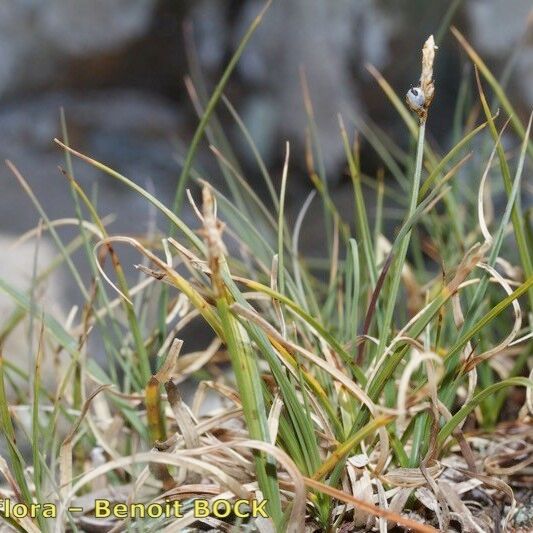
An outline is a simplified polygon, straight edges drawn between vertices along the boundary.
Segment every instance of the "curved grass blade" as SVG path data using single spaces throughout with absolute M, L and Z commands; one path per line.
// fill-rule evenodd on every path
M 487 398 L 504 388 L 514 386 L 533 387 L 533 382 L 527 378 L 521 377 L 513 377 L 494 384 L 482 390 L 458 411 L 440 430 L 437 439 L 437 443 L 440 448 L 443 446 L 447 438 L 452 434 L 454 430 L 480 403 Z

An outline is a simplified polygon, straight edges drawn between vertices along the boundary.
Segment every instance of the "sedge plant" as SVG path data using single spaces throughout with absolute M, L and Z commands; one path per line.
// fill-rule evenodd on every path
M 294 226 L 287 221 L 286 191 L 292 175 L 288 145 L 279 189 L 237 110 L 223 95 L 225 83 L 260 19 L 255 20 L 210 99 L 189 84 L 200 122 L 183 167 L 172 208 L 119 172 L 69 146 L 66 120 L 59 145 L 65 152 L 65 184 L 72 189 L 74 219 L 51 220 L 14 164 L 9 166 L 42 216 L 41 228 L 28 239 L 47 231 L 57 243 L 58 256 L 48 268 L 34 274 L 34 290 L 60 265 L 66 265 L 85 297 L 82 312 L 64 325 L 33 298 L 0 279 L 0 287 L 18 306 L 3 326 L 0 337 L 5 340 L 28 314 L 38 326 L 33 377 L 3 352 L 0 361 L 0 414 L 5 444 L 0 461 L 3 497 L 22 504 L 53 502 L 59 510 L 54 518 L 10 515 L 0 508 L 0 519 L 14 529 L 31 531 L 80 530 L 94 522 L 90 502 L 98 495 L 119 503 L 180 501 L 180 512 L 172 516 L 109 516 L 102 527 L 143 531 L 178 531 L 207 526 L 296 532 L 305 530 L 342 531 L 397 525 L 417 531 L 451 530 L 460 517 L 472 530 L 485 530 L 487 517 L 469 500 L 469 491 L 455 492 L 454 485 L 472 483 L 491 497 L 503 496 L 506 508 L 496 520 L 505 526 L 515 510 L 514 481 L 521 476 L 531 449 L 532 384 L 531 377 L 531 306 L 533 293 L 531 212 L 525 211 L 520 197 L 525 174 L 532 168 L 530 129 L 513 111 L 511 123 L 519 141 L 514 158 L 503 148 L 501 119 L 513 110 L 496 79 L 458 31 L 453 32 L 481 73 L 477 89 L 482 121 L 461 126 L 458 141 L 443 155 L 425 139 L 434 92 L 433 71 L 436 47 L 431 36 L 423 46 L 420 85 L 408 93 L 408 108 L 377 70 L 369 68 L 416 142 L 411 154 L 366 118 L 355 123 L 398 184 L 362 174 L 359 136 L 352 136 L 340 116 L 339 141 L 344 147 L 353 193 L 353 213 L 339 213 L 321 169 L 317 136 L 311 134 L 306 160 L 314 192 L 303 200 Z M 166 219 L 161 231 L 146 235 L 115 235 L 93 199 L 77 182 L 72 163 L 74 157 L 93 166 L 149 202 Z M 214 115 L 217 105 L 225 105 L 255 159 L 270 196 L 265 200 L 254 192 Z M 218 499 L 264 502 L 265 515 L 253 517 L 235 512 L 198 517 L 193 503 L 201 497 L 214 506 Z M 227 191 L 217 190 L 195 164 L 195 152 L 205 134 L 227 182 Z M 300 234 L 311 224 L 320 216 L 327 234 L 324 258 L 306 254 L 299 246 Z M 69 355 L 56 391 L 47 390 L 40 379 L 47 351 Z M 16 375 L 32 382 L 31 393 L 18 395 L 17 406 L 27 404 L 34 415 L 26 426 L 7 388 Z M 120 258 L 120 247 L 129 245 L 139 253 L 139 278 L 134 285 L 126 278 Z M 192 323 L 203 329 L 207 341 L 204 350 L 188 353 L 184 329 Z M 392 240 L 385 238 L 391 200 L 405 214 Z M 475 143 L 486 143 L 491 153 L 480 167 L 466 152 Z M 93 279 L 83 280 L 71 255 L 83 248 Z M 505 193 L 504 210 L 493 210 L 488 181 Z M 103 366 L 92 356 L 91 336 L 99 336 L 107 361 Z M 77 225 L 80 234 L 69 243 L 61 238 L 60 225 Z M 375 218 L 371 218 L 365 187 L 377 187 Z M 194 378 L 199 385 L 191 398 L 182 398 L 181 384 Z M 501 116 L 488 104 L 483 79 L 492 87 Z M 186 199 L 198 222 L 188 225 L 182 217 Z M 317 128 L 307 89 L 305 98 L 311 132 Z M 208 391 L 221 399 L 214 410 L 204 402 Z M 194 185 L 203 192 L 198 205 L 188 187 Z M 468 187 L 453 183 L 468 174 L 473 176 Z M 26 441 L 34 452 L 26 457 L 19 444 Z M 505 421 L 513 437 L 496 430 Z M 320 210 L 313 204 L 316 194 L 322 199 Z

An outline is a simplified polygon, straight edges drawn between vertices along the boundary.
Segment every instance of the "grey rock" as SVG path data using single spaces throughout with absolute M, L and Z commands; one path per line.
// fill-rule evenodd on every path
M 307 120 L 303 102 L 300 70 L 304 70 L 309 86 L 325 168 L 335 167 L 343 157 L 337 115 L 356 114 L 361 108 L 358 86 L 353 77 L 351 62 L 360 55 L 380 68 L 388 58 L 389 39 L 397 26 L 398 12 L 382 10 L 377 3 L 366 0 L 355 2 L 342 0 L 332 3 L 326 0 L 294 0 L 290 2 L 274 2 L 245 50 L 237 67 L 237 72 L 244 84 L 252 88 L 253 98 L 242 103 L 239 107 L 251 131 L 256 132 L 265 157 L 278 156 L 283 150 L 283 141 L 288 138 L 294 145 L 294 154 L 303 150 Z M 202 64 L 210 68 L 220 64 L 220 52 L 229 46 L 234 50 L 251 22 L 263 6 L 263 2 L 254 0 L 244 4 L 237 17 L 234 30 L 221 29 L 227 7 L 226 2 L 197 2 L 192 14 Z M 271 139 L 279 139 L 280 143 L 273 144 Z
M 472 38 L 477 47 L 484 53 L 494 56 L 508 53 L 522 36 L 530 23 L 527 18 L 533 15 L 533 8 L 530 0 L 514 0 L 511 4 L 505 0 L 474 0 L 466 3 L 467 12 L 471 26 L 471 32 Z
M 100 53 L 115 49 L 144 34 L 150 21 L 153 10 L 156 4 L 155 0 L 90 0 L 49 0 L 40 11 L 40 27 L 44 40 L 52 45 L 61 53 L 77 57 Z
M 51 219 L 76 216 L 68 181 L 58 170 L 58 165 L 65 166 L 64 153 L 53 141 L 53 137 L 62 137 L 59 122 L 59 108 L 65 106 L 71 147 L 106 164 L 144 187 L 150 187 L 156 196 L 167 205 L 172 205 L 179 165 L 175 159 L 175 141 L 183 126 L 180 114 L 163 100 L 146 94 L 130 91 L 108 91 L 101 93 L 87 93 L 82 97 L 66 93 L 52 93 L 22 102 L 14 102 L 0 110 L 0 160 L 9 159 L 18 167 Z M 153 209 L 146 199 L 87 163 L 74 158 L 74 172 L 77 180 L 89 195 L 97 191 L 99 215 L 117 215 L 109 231 L 116 233 L 144 234 L 153 219 Z M 39 217 L 30 200 L 6 166 L 0 164 L 0 229 L 16 235 L 37 225 Z M 139 256 L 127 247 L 120 247 L 128 275 L 137 277 L 132 265 L 139 261 Z M 71 303 L 79 303 L 80 294 L 70 276 L 65 276 L 65 286 Z M 89 282 L 90 272 L 86 262 L 81 262 L 82 278 Z M 76 229 L 65 228 L 59 232 L 67 240 L 75 235 Z M 162 231 L 168 229 L 168 221 L 161 216 L 155 219 Z M 190 217 L 190 211 L 185 210 L 184 217 Z M 196 223 L 189 218 L 188 223 Z
M 34 238 L 18 245 L 15 238 L 0 234 L 0 279 L 9 284 L 11 288 L 25 295 L 29 294 L 33 276 L 34 262 L 38 271 L 51 263 L 57 253 L 48 238 L 44 237 L 37 244 Z M 35 357 L 39 336 L 40 324 L 38 320 L 33 320 L 33 328 L 30 330 L 30 320 L 26 318 L 9 334 L 3 343 L 2 354 L 8 362 L 15 365 L 23 372 L 33 377 L 35 366 Z M 63 324 L 67 314 L 66 296 L 60 276 L 56 274 L 48 278 L 47 282 L 38 287 L 34 292 L 35 305 L 44 307 L 48 315 Z M 65 368 L 66 356 L 62 351 L 58 359 L 46 345 L 43 349 L 43 358 L 41 366 L 41 379 L 44 387 L 52 393 L 58 384 L 59 368 Z M 12 298 L 0 288 L 0 329 L 2 329 L 16 306 Z M 14 390 L 10 384 L 12 380 L 19 389 L 33 385 L 20 377 L 8 366 L 6 370 L 10 379 L 6 380 L 8 399 L 15 400 Z
M 510 59 L 515 62 L 513 80 L 527 106 L 533 106 L 533 44 L 531 27 L 533 22 L 533 7 L 530 0 L 515 0 L 511 3 L 505 0 L 474 0 L 465 4 L 471 27 L 471 39 L 478 52 L 485 58 L 495 59 L 504 64 Z
M 22 89 L 26 90 L 52 84 L 66 61 L 111 52 L 126 45 L 144 34 L 148 29 L 157 0 L 49 0 L 45 2 L 38 0 L 9 0 L 0 3 L 0 95 Z
M 179 167 L 174 158 L 176 141 L 183 127 L 182 117 L 175 108 L 162 99 L 143 92 L 123 90 L 113 90 L 80 94 L 51 92 L 37 97 L 15 101 L 0 108 L 0 129 L 3 133 L 0 145 L 0 157 L 28 163 L 29 174 L 40 174 L 46 165 L 46 159 L 51 157 L 59 164 L 62 159 L 61 152 L 53 142 L 54 137 L 61 137 L 59 116 L 61 107 L 65 110 L 71 143 L 78 149 L 113 166 L 136 181 L 142 182 L 149 178 L 161 183 L 171 180 Z

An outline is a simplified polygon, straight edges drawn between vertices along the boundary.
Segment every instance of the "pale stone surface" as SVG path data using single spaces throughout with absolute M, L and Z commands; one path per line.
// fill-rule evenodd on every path
M 35 264 L 38 272 L 48 266 L 57 254 L 47 237 L 42 238 L 37 245 L 34 238 L 16 246 L 14 237 L 0 235 L 0 278 L 12 288 L 29 298 Z M 2 347 L 3 357 L 30 376 L 30 380 L 22 379 L 7 368 L 6 372 L 22 390 L 28 392 L 32 386 L 41 325 L 38 317 L 34 317 L 32 329 L 30 320 L 27 315 L 7 337 Z M 67 314 L 67 299 L 60 274 L 53 274 L 34 291 L 34 304 L 44 309 L 48 314 L 63 324 Z M 41 368 L 41 382 L 51 392 L 55 391 L 57 381 L 66 367 L 67 356 L 63 352 L 58 358 L 46 343 L 43 353 Z M 0 288 L 0 316 L 2 320 L 0 327 L 2 328 L 17 306 L 11 297 Z M 13 399 L 13 389 L 9 386 L 10 380 L 6 380 L 8 394 Z

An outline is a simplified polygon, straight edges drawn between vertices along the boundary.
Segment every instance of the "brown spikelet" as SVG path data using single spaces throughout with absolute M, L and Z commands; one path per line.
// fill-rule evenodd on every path
M 422 50 L 422 68 L 420 80 L 420 86 L 425 96 L 425 103 L 424 105 L 426 112 L 434 96 L 433 66 L 434 64 L 436 46 L 434 40 L 433 35 L 430 36 L 425 43 Z
M 433 69 L 435 57 L 436 46 L 433 35 L 430 35 L 424 44 L 422 51 L 422 66 L 419 87 L 411 88 L 406 95 L 406 101 L 410 109 L 418 114 L 419 118 L 421 124 L 425 123 L 429 107 L 434 97 L 435 90 L 433 76 Z
M 224 227 L 223 223 L 218 220 L 216 216 L 215 205 L 212 193 L 208 185 L 204 185 L 202 192 L 202 199 L 203 203 L 202 210 L 204 227 L 201 232 L 204 238 L 207 248 L 209 268 L 210 268 L 214 287 L 217 297 L 224 295 L 224 287 L 221 279 L 220 272 L 221 263 L 226 253 L 226 249 L 222 239 L 222 234 Z

